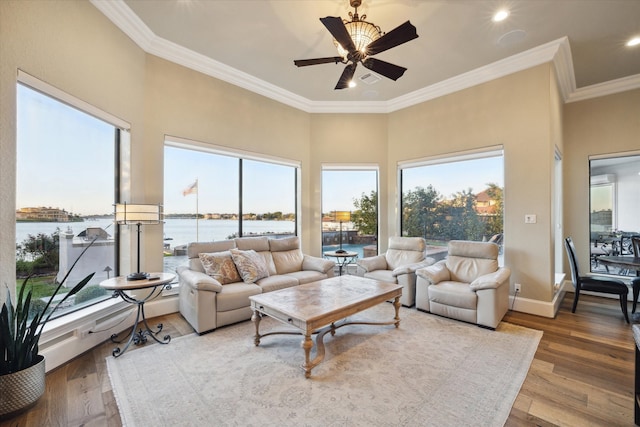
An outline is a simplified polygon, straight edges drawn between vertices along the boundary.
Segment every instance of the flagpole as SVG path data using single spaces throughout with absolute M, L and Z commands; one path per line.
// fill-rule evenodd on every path
M 199 193 L 199 189 L 198 180 L 196 177 L 196 241 L 199 242 Z

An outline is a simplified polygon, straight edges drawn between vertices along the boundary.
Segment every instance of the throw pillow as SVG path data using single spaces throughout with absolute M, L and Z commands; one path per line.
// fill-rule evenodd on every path
M 231 256 L 242 278 L 245 283 L 253 283 L 262 278 L 270 276 L 263 256 L 259 254 L 254 250 L 248 250 L 244 251 L 236 249 L 231 249 Z
M 200 253 L 199 256 L 201 262 L 204 268 L 205 273 L 217 280 L 222 284 L 233 283 L 243 281 L 239 273 L 229 251 L 222 251 L 224 252 L 208 253 Z

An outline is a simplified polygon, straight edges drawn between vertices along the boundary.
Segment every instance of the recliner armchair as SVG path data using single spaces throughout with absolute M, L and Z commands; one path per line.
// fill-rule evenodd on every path
M 416 278 L 415 271 L 419 268 L 425 267 L 435 263 L 435 259 L 426 257 L 426 241 L 419 237 L 390 237 L 388 249 L 386 253 L 372 257 L 363 258 L 357 261 L 357 275 L 385 282 L 396 283 L 403 286 L 402 295 L 400 301 L 403 306 L 412 307 L 415 303 Z
M 494 242 L 450 241 L 448 245 L 448 257 L 428 267 L 417 270 L 416 297 L 416 309 L 476 324 L 493 329 L 496 328 L 508 310 L 510 268 L 498 266 L 499 247 Z

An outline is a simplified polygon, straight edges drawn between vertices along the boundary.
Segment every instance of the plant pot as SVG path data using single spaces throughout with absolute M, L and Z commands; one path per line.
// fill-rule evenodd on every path
M 35 404 L 40 397 L 44 394 L 45 388 L 45 357 L 39 354 L 36 359 L 37 363 L 26 369 L 13 373 L 0 376 L 0 419 L 10 418 L 11 417 Z

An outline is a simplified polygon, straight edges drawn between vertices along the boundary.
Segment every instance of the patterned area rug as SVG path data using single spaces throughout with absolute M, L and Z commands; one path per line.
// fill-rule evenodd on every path
M 108 356 L 107 365 L 114 393 L 124 426 L 427 426 L 503 426 L 526 375 L 543 332 L 503 323 L 494 331 L 402 307 L 400 327 L 355 325 L 342 327 L 333 337 L 325 335 L 326 353 L 325 361 L 313 369 L 311 379 L 306 379 L 300 366 L 304 361 L 300 335 L 279 335 L 264 337 L 259 347 L 253 345 L 254 325 L 249 321 L 222 328 L 202 336 L 193 334 L 175 339 L 169 345 L 155 345 L 129 352 L 117 359 Z M 380 321 L 394 317 L 392 304 L 382 304 L 351 318 Z M 287 327 L 266 317 L 261 323 L 261 332 Z

